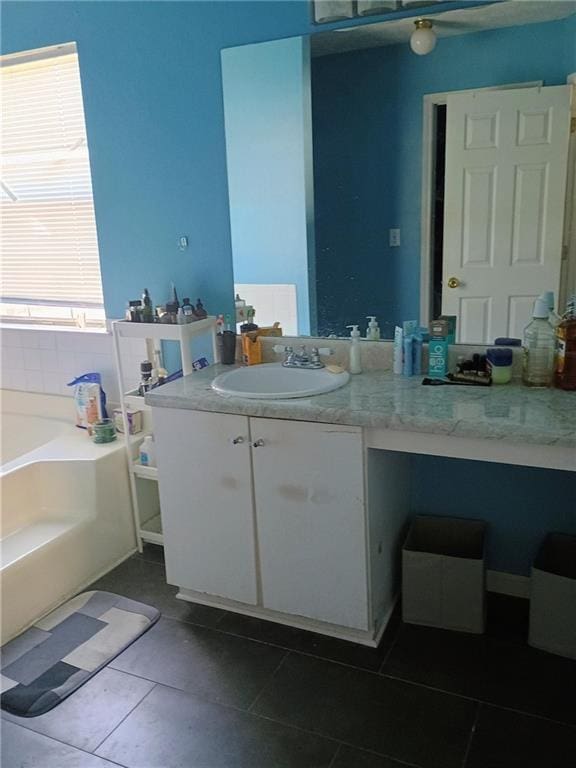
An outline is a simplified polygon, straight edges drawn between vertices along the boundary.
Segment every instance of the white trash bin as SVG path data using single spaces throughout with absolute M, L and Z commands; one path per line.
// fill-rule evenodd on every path
M 543 543 L 532 566 L 530 609 L 529 644 L 533 647 L 576 660 L 576 536 L 558 533 L 549 533 Z
M 406 622 L 471 633 L 483 633 L 485 628 L 485 550 L 487 525 L 484 521 L 445 517 L 417 516 L 413 521 L 402 551 L 402 618 Z

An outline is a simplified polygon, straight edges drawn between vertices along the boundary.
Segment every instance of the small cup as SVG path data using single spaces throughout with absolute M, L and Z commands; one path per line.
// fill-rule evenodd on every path
M 97 422 L 92 425 L 92 435 L 94 443 L 109 443 L 117 439 L 117 434 L 114 422 L 112 419 L 107 418 Z

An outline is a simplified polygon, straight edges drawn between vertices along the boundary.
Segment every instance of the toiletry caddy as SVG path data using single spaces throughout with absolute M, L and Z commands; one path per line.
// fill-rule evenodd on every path
M 140 443 L 152 433 L 150 408 L 136 390 L 128 391 L 125 361 L 127 339 L 145 339 L 148 359 L 153 360 L 155 350 L 160 349 L 162 341 L 176 341 L 179 345 L 184 377 L 193 372 L 193 359 L 192 348 L 194 339 L 210 334 L 214 360 L 218 360 L 216 328 L 216 317 L 209 316 L 204 319 L 184 324 L 175 324 L 116 321 L 112 323 L 113 342 L 127 457 L 135 527 L 138 549 L 142 551 L 143 542 L 163 545 L 163 537 L 157 483 L 157 467 L 141 465 L 138 459 Z M 130 434 L 128 418 L 130 409 L 143 411 L 143 431 L 134 435 Z

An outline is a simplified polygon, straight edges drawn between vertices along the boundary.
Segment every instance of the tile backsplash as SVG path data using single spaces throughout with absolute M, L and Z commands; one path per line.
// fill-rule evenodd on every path
M 3 327 L 0 332 L 1 356 L 0 386 L 6 389 L 72 396 L 73 388 L 65 386 L 74 378 L 86 372 L 99 372 L 102 376 L 102 384 L 109 402 L 117 403 L 119 399 L 112 335 L 104 332 L 53 330 L 48 328 L 36 329 L 15 329 Z M 123 339 L 121 353 L 125 372 L 134 374 L 127 381 L 129 388 L 137 385 L 139 378 L 139 364 L 146 356 L 145 340 L 139 339 Z

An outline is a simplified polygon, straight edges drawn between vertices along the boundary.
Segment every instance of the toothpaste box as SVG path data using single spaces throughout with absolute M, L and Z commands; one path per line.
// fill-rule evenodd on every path
M 432 378 L 441 378 L 445 377 L 448 371 L 448 347 L 449 345 L 447 336 L 449 331 L 449 322 L 446 318 L 431 322 L 430 327 L 430 338 L 428 346 L 429 362 L 428 375 Z

